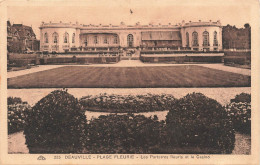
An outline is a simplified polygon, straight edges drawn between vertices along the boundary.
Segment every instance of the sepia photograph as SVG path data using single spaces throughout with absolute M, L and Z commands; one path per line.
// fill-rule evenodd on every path
M 127 0 L 95 1 L 88 0 L 75 3 L 68 1 L 60 1 L 44 3 L 40 1 L 23 1 L 19 3 L 10 1 L 5 4 L 6 17 L 1 17 L 7 37 L 1 37 L 1 41 L 5 40 L 4 62 L 0 69 L 6 74 L 0 77 L 6 80 L 6 90 L 0 94 L 6 106 L 1 105 L 1 113 L 5 113 L 6 129 L 6 154 L 11 157 L 32 155 L 36 162 L 40 163 L 52 159 L 54 164 L 67 160 L 74 164 L 73 160 L 83 161 L 90 159 L 94 162 L 124 160 L 133 164 L 140 159 L 162 163 L 167 161 L 171 164 L 178 159 L 184 159 L 191 164 L 191 159 L 204 160 L 216 156 L 250 156 L 257 154 L 252 149 L 254 145 L 253 138 L 259 132 L 256 128 L 255 135 L 252 127 L 254 118 L 251 113 L 251 101 L 254 96 L 254 72 L 254 54 L 252 38 L 254 26 L 258 25 L 252 15 L 256 9 L 252 6 L 259 1 L 228 1 L 221 3 L 212 0 L 208 1 L 197 0 L 193 2 L 189 1 L 165 0 L 161 1 L 153 0 Z M 258 106 L 252 106 L 252 113 L 256 113 Z M 256 159 L 251 161 L 244 164 L 254 164 Z

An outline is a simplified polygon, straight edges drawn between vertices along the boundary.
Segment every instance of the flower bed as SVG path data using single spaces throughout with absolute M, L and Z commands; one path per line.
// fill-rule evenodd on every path
M 21 131 L 24 129 L 25 125 L 25 121 L 26 117 L 28 114 L 31 108 L 27 103 L 23 103 L 23 102 L 16 98 L 9 102 L 10 99 L 8 97 L 8 103 L 12 103 L 13 104 L 8 104 L 8 134 L 9 134 Z M 18 101 L 18 102 L 15 101 L 19 100 Z
M 167 153 L 174 154 L 182 153 L 221 154 L 227 154 L 231 153 L 234 147 L 234 133 L 233 124 L 223 106 L 219 104 L 216 100 L 209 98 L 200 93 L 194 93 L 177 100 L 171 95 L 154 95 L 150 94 L 133 96 L 112 95 L 103 94 L 96 96 L 87 96 L 82 98 L 80 102 L 65 90 L 57 90 L 52 92 L 38 102 L 32 109 L 26 118 L 24 132 L 28 148 L 30 153 L 71 153 L 104 154 L 112 154 L 116 153 L 125 154 L 163 154 Z M 157 116 L 150 117 L 146 117 L 142 115 L 134 115 L 130 113 L 120 115 L 114 114 L 100 116 L 87 122 L 82 107 L 86 109 L 90 107 L 100 108 L 102 110 L 113 109 L 116 111 L 124 112 L 128 111 L 135 112 L 155 111 L 169 109 L 169 112 L 166 118 L 166 125 L 164 121 L 159 121 Z
M 250 134 L 251 132 L 251 103 L 245 103 L 247 102 L 241 103 L 243 102 L 235 103 L 237 102 L 233 102 L 226 106 L 226 111 L 228 112 L 228 116 L 230 116 L 232 121 L 234 125 L 234 129 L 239 132 L 241 133 Z
M 119 95 L 108 95 L 105 93 L 95 96 L 90 95 L 81 98 L 80 101 L 84 108 L 90 111 L 107 112 L 121 113 L 130 112 L 134 113 L 139 112 L 144 112 L 161 111 L 168 110 L 175 103 L 176 99 L 171 95 L 167 94 L 157 95 L 153 94 L 139 95 L 133 96 L 135 95 L 125 95 L 127 96 Z
M 231 103 L 230 104 L 226 106 L 226 110 L 228 113 L 228 115 L 231 119 L 234 125 L 235 132 L 236 131 L 246 134 L 251 134 L 251 94 L 244 93 L 240 93 L 242 94 L 236 95 L 234 99 L 231 99 Z

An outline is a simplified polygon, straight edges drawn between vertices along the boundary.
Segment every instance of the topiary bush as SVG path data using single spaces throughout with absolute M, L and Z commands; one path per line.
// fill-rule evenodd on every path
M 234 147 L 235 138 L 233 126 L 232 122 L 224 108 L 215 100 L 207 97 L 200 93 L 193 93 L 187 95 L 176 102 L 176 103 L 168 113 L 166 117 L 166 123 L 168 139 L 168 145 L 172 147 L 190 148 L 196 149 L 188 152 L 193 153 L 198 148 L 202 149 L 205 154 L 218 153 L 231 153 Z
M 246 93 L 242 93 L 238 95 L 237 94 L 233 100 L 232 98 L 230 102 L 240 103 L 238 102 L 247 103 L 251 103 L 251 94 Z
M 87 145 L 87 154 L 114 154 L 118 153 L 123 154 L 139 154 L 156 153 L 156 151 L 160 146 L 162 140 L 161 133 L 164 127 L 163 121 L 159 122 L 157 117 L 152 118 L 150 117 L 148 118 L 142 115 L 135 115 L 137 116 L 131 114 L 123 115 L 109 114 L 111 115 L 105 116 L 103 115 L 96 119 L 91 120 L 87 127 L 88 136 Z
M 15 133 L 24 130 L 25 124 L 25 120 L 28 115 L 29 112 L 30 114 L 31 107 L 25 102 L 21 102 L 23 101 L 19 98 L 13 98 L 9 97 L 8 100 L 8 134 Z
M 28 148 L 30 153 L 80 153 L 84 145 L 85 133 L 86 117 L 82 108 L 77 99 L 66 91 L 62 90 L 55 90 L 42 99 L 33 107 L 31 112 L 26 119 L 26 125 L 24 131 L 26 142 Z

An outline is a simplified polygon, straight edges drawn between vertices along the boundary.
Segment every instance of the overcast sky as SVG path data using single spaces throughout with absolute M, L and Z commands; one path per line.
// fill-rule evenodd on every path
M 103 0 L 98 0 L 96 1 L 85 1 L 80 3 L 69 3 L 53 2 L 52 4 L 40 3 L 26 3 L 27 6 L 14 6 L 12 5 L 7 7 L 8 17 L 11 23 L 22 23 L 25 25 L 32 26 L 39 40 L 39 27 L 42 21 L 47 22 L 75 22 L 77 21 L 81 24 L 112 24 L 119 25 L 121 21 L 122 21 L 129 25 L 132 25 L 139 21 L 142 24 L 147 24 L 152 23 L 157 24 L 159 23 L 164 24 L 173 23 L 171 24 L 181 23 L 184 19 L 186 22 L 191 21 L 199 21 L 197 20 L 208 21 L 210 20 L 215 21 L 220 20 L 223 26 L 230 24 L 240 28 L 246 23 L 251 23 L 250 16 L 251 7 L 243 3 L 245 1 L 240 1 L 241 3 L 223 3 L 220 1 L 211 1 L 211 0 L 194 3 L 192 4 L 186 1 L 170 0 L 114 0 L 107 1 Z M 134 12 L 130 14 L 130 8 Z

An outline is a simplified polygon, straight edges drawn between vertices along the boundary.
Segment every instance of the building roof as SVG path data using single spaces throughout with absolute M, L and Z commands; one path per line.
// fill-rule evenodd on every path
M 36 36 L 34 32 L 33 31 L 32 27 L 20 24 L 13 24 L 12 28 L 14 29 L 11 31 L 17 31 L 20 38 L 36 38 Z

